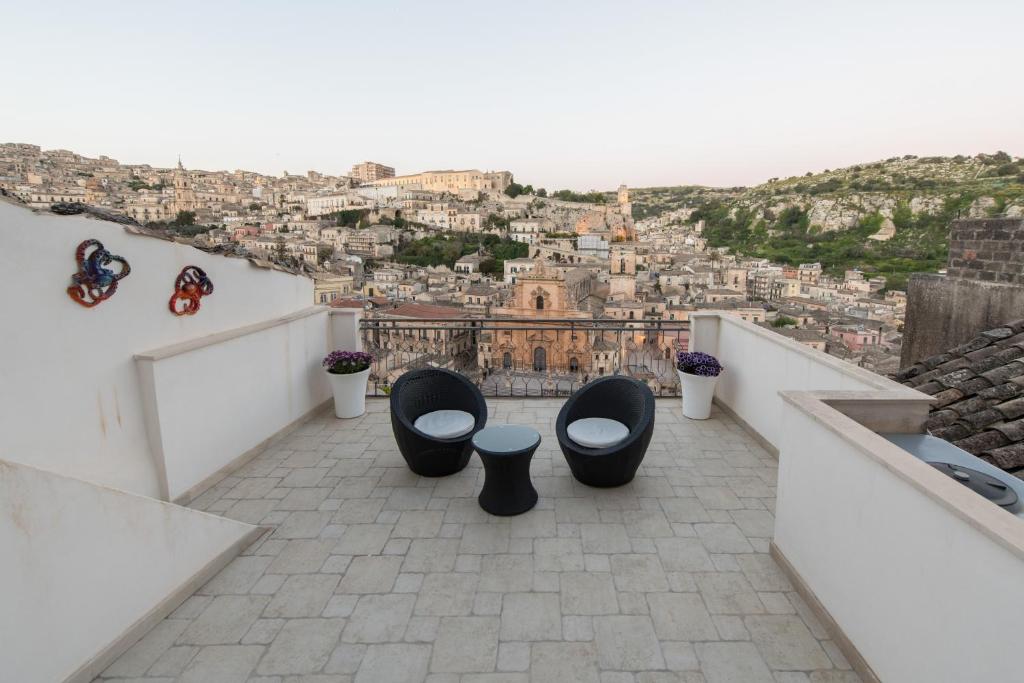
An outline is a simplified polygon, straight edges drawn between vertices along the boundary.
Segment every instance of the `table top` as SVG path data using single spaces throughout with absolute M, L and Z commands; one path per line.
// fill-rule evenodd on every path
M 527 426 L 508 424 L 499 424 L 501 425 L 488 426 L 474 435 L 472 441 L 475 448 L 494 454 L 511 453 L 522 451 L 534 447 L 540 443 L 541 437 L 537 431 Z

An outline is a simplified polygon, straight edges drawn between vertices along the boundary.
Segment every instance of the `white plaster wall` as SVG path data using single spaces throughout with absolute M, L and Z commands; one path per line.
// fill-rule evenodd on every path
M 160 439 L 153 449 L 165 464 L 169 499 L 174 500 L 317 407 L 332 396 L 321 362 L 328 348 L 328 313 L 323 311 L 249 334 L 154 361 L 140 361 L 140 372 L 147 372 L 144 366 L 151 366 L 152 379 L 143 381 L 152 388 Z
M 778 394 L 786 390 L 803 391 L 823 390 L 840 391 L 865 391 L 890 390 L 899 395 L 920 395 L 885 378 L 857 367 L 730 315 L 695 315 L 690 317 L 692 327 L 690 349 L 714 354 L 725 368 L 716 387 L 715 396 L 770 443 L 778 448 L 781 435 L 782 401 Z
M 152 496 L 159 496 L 158 465 L 147 441 L 138 379 L 133 358 L 135 353 L 285 315 L 311 306 L 313 285 L 310 279 L 254 267 L 244 260 L 206 254 L 191 247 L 130 234 L 117 224 L 78 216 L 41 215 L 0 200 L 0 271 L 6 275 L 0 342 L 0 457 Z M 99 239 L 111 252 L 125 257 L 133 269 L 112 298 L 89 310 L 68 298 L 66 289 L 76 268 L 74 253 L 78 244 L 89 237 Z M 210 275 L 216 289 L 195 316 L 176 317 L 167 308 L 177 274 L 186 265 L 198 265 Z M 208 411 L 224 422 L 241 421 L 258 397 L 234 404 L 215 401 L 197 391 L 192 419 Z M 260 388 L 269 393 L 288 390 L 268 384 Z M 267 364 L 281 361 L 282 354 L 266 357 Z
M 883 682 L 894 683 L 989 681 L 1022 680 L 1018 644 L 1024 604 L 1024 560 L 941 504 L 794 406 L 786 402 L 780 421 L 781 448 L 774 541 Z M 882 439 L 855 424 L 864 437 Z M 942 476 L 926 470 L 921 476 Z
M 245 524 L 0 460 L 0 655 L 0 680 L 22 683 L 52 683 L 66 679 L 187 582 L 221 554 L 233 554 L 257 528 Z
M 359 323 L 363 316 L 363 311 L 359 309 L 330 309 L 331 350 L 362 351 L 362 335 L 359 328 Z

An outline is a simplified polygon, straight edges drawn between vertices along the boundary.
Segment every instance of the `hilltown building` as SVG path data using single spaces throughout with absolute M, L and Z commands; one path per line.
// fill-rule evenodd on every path
M 350 175 L 355 180 L 361 183 L 370 183 L 375 181 L 395 177 L 395 168 L 374 162 L 367 161 L 353 165 Z

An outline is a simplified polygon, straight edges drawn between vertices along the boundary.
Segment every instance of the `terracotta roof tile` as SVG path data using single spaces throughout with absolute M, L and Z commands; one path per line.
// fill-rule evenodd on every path
M 955 355 L 965 355 L 970 352 L 979 350 L 991 344 L 992 340 L 983 336 L 979 336 L 968 342 L 952 349 L 948 352 Z
M 907 368 L 896 373 L 893 377 L 895 381 L 907 384 L 909 380 L 911 380 L 927 370 L 922 364 L 914 364 Z
M 960 417 L 959 413 L 951 410 L 944 409 L 931 413 L 926 423 L 926 429 L 931 430 L 948 426 L 957 421 Z
M 953 441 L 954 445 L 975 455 L 979 455 L 984 452 L 1007 445 L 1011 442 L 1001 433 L 997 431 L 989 430 Z
M 954 441 L 965 438 L 971 433 L 968 427 L 960 423 L 956 423 L 949 426 L 932 430 L 932 435 L 950 441 Z
M 960 420 L 974 430 L 1002 422 L 1004 418 L 1003 414 L 994 408 L 987 408 L 977 412 L 963 415 Z
M 1013 421 L 990 425 L 989 429 L 996 431 L 1003 435 L 1009 442 L 1017 442 L 1024 441 L 1024 419 L 1019 419 Z
M 967 426 L 957 422 L 946 427 L 941 427 L 932 430 L 932 435 L 950 441 L 954 441 L 957 439 L 966 438 L 971 435 L 971 431 Z
M 996 405 L 995 409 L 999 411 L 1006 420 L 1013 420 L 1024 416 L 1024 397 L 1019 397 Z
M 905 383 L 909 386 L 915 387 L 942 376 L 945 374 L 942 370 L 934 369 L 920 373 Z
M 984 454 L 997 466 L 1006 470 L 1012 470 L 1020 468 L 1024 468 L 1024 443 L 1017 443 L 986 451 Z
M 946 406 L 950 410 L 955 411 L 962 416 L 968 415 L 974 413 L 987 409 L 989 405 L 988 401 L 980 397 L 974 396 Z
M 1024 479 L 1024 317 L 984 332 L 964 344 L 926 359 L 920 360 L 895 376 L 898 381 L 934 397 L 926 427 L 933 435 L 944 439 Z
M 1007 364 L 981 374 L 982 376 L 990 380 L 993 385 L 998 384 L 1017 376 L 1024 375 L 1024 363 L 1013 361 Z
M 1013 336 L 1014 332 L 1010 327 L 1002 327 L 982 332 L 980 336 L 987 338 L 994 341 L 1001 341 Z
M 950 353 L 943 353 L 923 360 L 919 364 L 928 371 L 940 365 L 958 357 Z
M 990 400 L 1003 401 L 1011 399 L 1019 395 L 1024 392 L 1024 386 L 1008 382 L 979 391 L 977 396 Z
M 935 381 L 949 388 L 959 388 L 959 385 L 976 376 L 974 372 L 968 368 L 963 368 L 937 377 Z
M 1003 349 L 994 355 L 993 357 L 1004 363 L 1009 363 L 1010 361 L 1018 359 L 1024 356 L 1024 348 L 1017 346 L 1010 346 L 1010 347 Z
M 1024 344 L 1024 332 L 1021 332 L 1001 342 L 1001 345 L 1005 347 L 1006 346 L 1019 345 Z
M 947 388 L 935 381 L 931 381 L 914 387 L 917 391 L 930 395 L 938 394 L 937 393 L 946 389 Z
M 962 391 L 967 395 L 975 394 L 980 391 L 991 387 L 992 383 L 987 379 L 983 377 L 974 377 L 960 384 L 956 387 Z
M 977 361 L 971 365 L 971 369 L 979 375 L 1004 365 L 1006 361 L 999 358 L 997 352 L 988 357 Z M 996 349 L 999 347 L 987 347 L 992 349 Z
M 1001 348 L 998 346 L 988 346 L 981 349 L 965 354 L 965 357 L 973 363 L 982 360 L 999 352 Z
M 948 373 L 964 368 L 970 367 L 971 363 L 966 357 L 958 357 L 943 363 L 935 368 L 935 370 L 939 370 Z
M 962 399 L 964 395 L 959 389 L 947 389 L 932 396 L 936 400 L 933 404 L 933 409 L 939 409 L 945 407 Z

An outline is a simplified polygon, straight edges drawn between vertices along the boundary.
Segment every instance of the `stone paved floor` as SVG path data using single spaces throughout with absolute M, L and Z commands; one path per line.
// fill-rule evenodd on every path
M 513 518 L 490 517 L 476 504 L 483 473 L 477 455 L 462 473 L 441 479 L 420 478 L 407 469 L 393 442 L 386 400 L 370 400 L 366 416 L 349 421 L 321 415 L 267 448 L 265 452 L 195 500 L 193 507 L 273 528 L 114 663 L 99 680 L 312 683 L 485 683 L 558 682 L 619 683 L 860 681 L 767 553 L 773 526 L 776 462 L 724 414 L 699 423 L 682 418 L 676 400 L 659 400 L 653 441 L 637 477 L 630 485 L 603 491 L 575 483 L 559 450 L 553 428 L 560 400 L 490 400 L 491 422 L 532 424 L 544 437 L 531 466 L 540 501 L 532 512 Z

